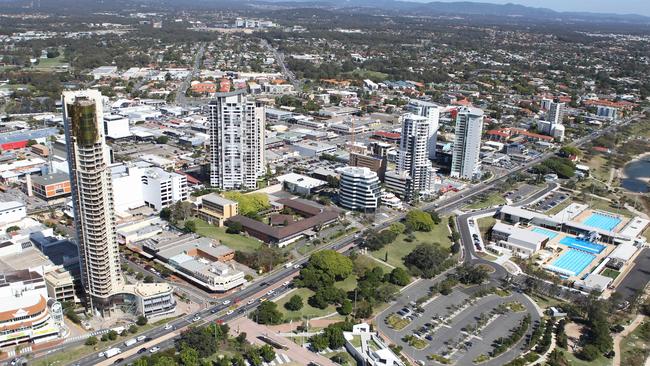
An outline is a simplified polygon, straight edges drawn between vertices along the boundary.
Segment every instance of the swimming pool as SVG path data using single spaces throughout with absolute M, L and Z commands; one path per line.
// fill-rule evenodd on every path
M 621 219 L 617 217 L 605 214 L 593 212 L 586 220 L 582 221 L 585 225 L 610 231 L 614 229 L 621 221 Z
M 545 267 L 552 271 L 567 275 L 575 276 L 582 272 L 595 258 L 595 255 L 574 249 L 569 249 L 549 265 Z
M 560 244 L 565 245 L 571 248 L 580 250 L 595 254 L 601 253 L 606 247 L 606 246 L 590 242 L 576 238 L 568 236 L 560 240 Z
M 537 233 L 542 234 L 546 236 L 551 240 L 555 238 L 558 234 L 557 232 L 550 230 L 538 227 L 536 227 L 532 229 L 532 231 Z

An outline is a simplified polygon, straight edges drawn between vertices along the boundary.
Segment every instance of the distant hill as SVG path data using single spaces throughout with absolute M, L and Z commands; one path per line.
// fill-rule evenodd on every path
M 260 0 L 256 3 L 270 3 L 292 7 L 302 6 L 309 7 L 354 8 L 383 9 L 428 16 L 434 16 L 444 14 L 496 16 L 519 17 L 537 19 L 572 19 L 590 21 L 602 20 L 650 24 L 650 17 L 633 14 L 617 14 L 582 12 L 560 12 L 545 8 L 533 7 L 510 3 L 506 4 L 499 4 L 463 1 L 453 2 L 418 2 L 394 0 L 344 0 L 340 1 L 334 0 Z
M 419 2 L 399 0 L 0 0 L 0 9 L 5 10 L 24 11 L 28 9 L 45 12 L 62 13 L 70 12 L 75 14 L 91 11 L 95 11 L 168 8 L 187 9 L 208 9 L 212 8 L 231 9 L 240 9 L 248 7 L 295 8 L 319 8 L 372 13 L 383 13 L 387 11 L 404 15 L 435 16 L 457 15 L 462 16 L 521 18 L 542 21 L 548 20 L 559 21 L 566 20 L 589 23 L 600 22 L 650 25 L 650 17 L 632 14 L 615 14 L 580 12 L 560 12 L 545 8 L 533 7 L 515 4 L 497 4 L 465 1 L 449 2 Z

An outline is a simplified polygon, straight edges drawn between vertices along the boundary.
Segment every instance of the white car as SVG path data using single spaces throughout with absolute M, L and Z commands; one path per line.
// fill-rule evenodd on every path
M 234 310 L 231 309 L 227 311 L 226 315 L 230 315 L 234 313 Z
M 230 300 L 226 300 L 221 304 L 226 305 L 228 305 L 232 302 Z
M 158 352 L 161 349 L 159 348 L 161 347 L 155 346 L 153 347 L 148 351 L 153 354 L 154 353 Z
M 252 299 L 248 301 L 247 304 L 249 305 L 253 304 L 256 300 L 257 299 Z
M 171 325 L 168 323 L 167 323 L 164 328 L 165 330 L 169 330 L 173 328 L 172 325 Z
M 195 316 L 192 320 L 193 322 L 197 322 L 202 319 L 201 318 L 201 317 L 197 315 L 198 316 Z
M 103 356 L 104 358 L 104 352 L 100 352 L 98 355 L 98 357 L 102 358 Z
M 298 264 L 297 264 L 292 267 L 295 269 L 299 269 L 302 267 Z
M 281 285 L 286 286 L 288 286 L 290 283 L 290 281 L 286 281 Z
M 276 291 L 272 289 L 273 290 L 269 290 L 267 293 L 267 295 L 271 295 Z

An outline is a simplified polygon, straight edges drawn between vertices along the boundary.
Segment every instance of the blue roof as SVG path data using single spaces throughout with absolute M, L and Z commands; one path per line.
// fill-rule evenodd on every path
M 4 144 L 9 143 L 34 139 L 45 138 L 59 134 L 58 133 L 58 128 L 43 128 L 45 129 L 31 130 L 25 130 L 13 131 L 0 134 L 0 144 Z

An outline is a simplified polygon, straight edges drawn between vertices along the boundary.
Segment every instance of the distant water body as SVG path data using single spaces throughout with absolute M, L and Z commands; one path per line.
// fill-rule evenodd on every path
M 631 192 L 645 193 L 650 192 L 650 187 L 647 180 L 642 178 L 650 178 L 650 157 L 646 156 L 645 158 L 631 162 L 624 167 L 624 173 L 626 177 L 622 179 L 621 186 Z

